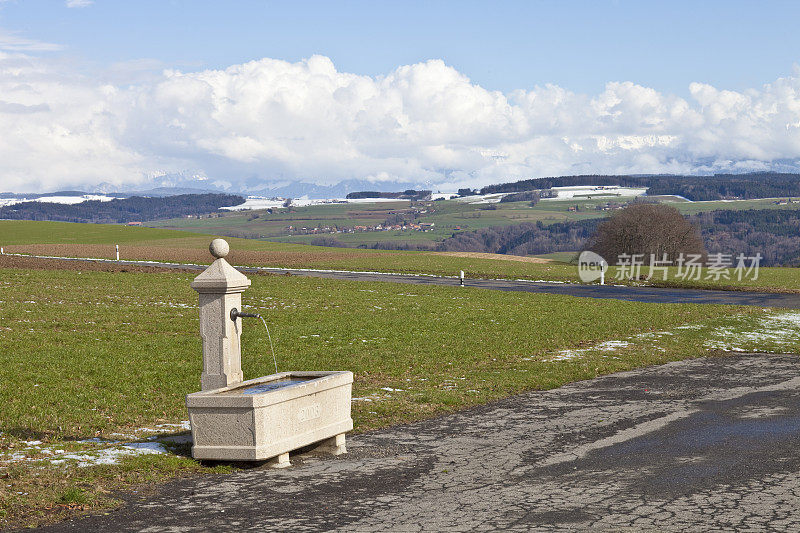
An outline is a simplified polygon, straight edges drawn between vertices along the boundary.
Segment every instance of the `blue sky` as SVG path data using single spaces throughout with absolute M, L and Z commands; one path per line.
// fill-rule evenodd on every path
M 387 73 L 398 66 L 440 58 L 485 88 L 507 91 L 551 83 L 579 92 L 599 92 L 608 81 L 630 81 L 685 96 L 689 82 L 702 82 L 726 89 L 743 90 L 790 73 L 793 64 L 800 61 L 800 2 L 710 1 L 706 2 L 588 1 L 456 2 L 432 1 L 363 2 L 169 1 L 98 1 L 79 10 L 51 0 L 13 0 L 2 3 L 0 26 L 29 38 L 64 45 L 64 52 L 102 64 L 145 58 L 158 60 L 170 68 L 220 68 L 264 57 L 296 61 L 318 53 L 331 58 L 339 70 L 373 76 Z
M 170 176 L 200 176 L 230 187 L 254 187 L 278 181 L 330 183 L 345 179 L 475 185 L 498 180 L 570 173 L 709 172 L 800 168 L 800 2 L 645 2 L 613 1 L 443 2 L 341 2 L 0 0 L 0 127 L 19 134 L 0 139 L 0 189 L 22 188 L 49 189 L 58 185 L 136 184 Z

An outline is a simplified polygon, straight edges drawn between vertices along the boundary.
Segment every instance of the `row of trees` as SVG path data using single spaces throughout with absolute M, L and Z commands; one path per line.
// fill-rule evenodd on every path
M 557 223 L 544 226 L 541 222 L 489 227 L 476 230 L 457 233 L 439 243 L 378 242 L 370 247 L 376 249 L 443 251 L 465 251 L 520 255 L 526 255 L 578 250 L 594 232 L 600 220 L 594 219 L 579 222 Z
M 517 193 L 508 194 L 500 199 L 500 203 L 510 202 L 529 201 L 531 206 L 536 205 L 542 197 L 542 192 L 534 190 L 532 191 L 528 191 Z
M 576 186 L 616 186 L 642 188 L 648 188 L 648 195 L 678 195 L 694 201 L 718 200 L 732 198 L 747 199 L 800 196 L 800 174 L 772 173 L 765 172 L 744 174 L 719 174 L 712 176 L 626 176 L 600 175 L 569 176 L 549 178 L 539 178 L 488 186 L 481 189 L 481 194 L 519 192 L 549 189 L 553 187 Z
M 612 186 L 635 187 L 646 187 L 651 178 L 631 176 L 601 175 L 577 175 L 575 176 L 566 176 L 528 179 L 519 181 L 486 186 L 479 191 L 483 195 L 488 194 L 521 192 L 533 190 L 543 190 L 555 187 L 578 186 Z
M 517 255 L 528 255 L 577 250 L 581 248 L 584 243 L 594 232 L 600 220 L 588 220 L 578 222 L 556 223 L 545 226 L 540 222 L 506 226 L 490 227 L 468 232 L 459 233 L 436 245 L 436 251 L 473 251 Z
M 597 232 L 586 246 L 611 261 L 621 254 L 653 254 L 660 258 L 664 254 L 673 259 L 680 254 L 729 254 L 734 257 L 742 253 L 746 257 L 761 256 L 761 266 L 800 266 L 800 209 L 733 210 L 720 210 L 703 213 L 685 218 L 674 208 L 662 205 L 635 204 L 614 214 L 599 226 Z
M 352 192 L 346 195 L 346 199 L 368 199 L 372 198 L 397 199 L 403 199 L 417 201 L 430 199 L 432 192 L 431 190 L 416 190 L 410 189 L 402 192 L 390 192 L 364 191 Z
M 377 243 L 372 248 L 441 251 L 464 251 L 524 255 L 591 249 L 613 263 L 620 254 L 653 254 L 660 259 L 664 254 L 673 259 L 681 254 L 698 254 L 705 257 L 707 253 L 740 254 L 751 257 L 761 253 L 763 266 L 800 266 L 800 210 L 749 210 L 743 211 L 723 210 L 704 213 L 690 217 L 683 217 L 675 208 L 661 204 L 635 203 L 629 207 L 615 212 L 609 218 L 557 223 L 545 226 L 541 222 L 492 227 L 458 233 L 437 244 L 403 243 Z M 337 242 L 324 245 L 343 245 Z
M 800 266 L 800 210 L 792 209 L 770 209 L 772 210 L 716 211 L 699 214 L 689 218 L 691 221 L 702 228 L 702 234 L 705 245 L 709 253 L 741 253 L 751 257 L 758 253 L 763 257 L 762 266 Z

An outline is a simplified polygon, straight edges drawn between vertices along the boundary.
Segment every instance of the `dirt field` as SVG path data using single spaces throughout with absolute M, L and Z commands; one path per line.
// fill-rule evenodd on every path
M 37 270 L 64 270 L 118 272 L 153 273 L 168 272 L 190 272 L 195 273 L 198 271 L 190 269 L 132 265 L 123 265 L 105 262 L 93 262 L 52 259 L 45 259 L 5 255 L 0 255 L 0 268 L 28 269 Z
M 554 260 L 544 258 L 530 257 L 500 254 L 471 252 L 435 252 L 436 255 L 443 255 L 448 256 L 470 258 L 487 259 L 513 261 L 532 263 L 550 263 Z
M 202 270 L 197 268 L 164 267 L 141 265 L 119 264 L 101 261 L 76 261 L 64 259 L 46 259 L 31 257 L 25 257 L 5 255 L 0 255 L 0 269 L 6 268 L 40 270 L 62 270 L 85 271 L 120 272 L 139 273 L 186 273 L 197 274 Z M 286 276 L 290 274 L 280 274 L 264 271 L 248 272 L 247 276 L 276 276 L 281 275 Z
M 349 252 L 338 249 L 317 252 L 257 251 L 232 249 L 227 259 L 231 264 L 244 265 L 278 265 L 288 267 L 300 267 L 320 261 L 346 260 L 363 254 L 356 251 Z M 206 247 L 188 248 L 161 246 L 120 246 L 120 257 L 124 260 L 148 260 L 152 261 L 209 264 L 212 259 Z M 89 244 L 31 244 L 27 245 L 5 246 L 6 252 L 36 255 L 112 259 L 116 258 L 114 245 Z

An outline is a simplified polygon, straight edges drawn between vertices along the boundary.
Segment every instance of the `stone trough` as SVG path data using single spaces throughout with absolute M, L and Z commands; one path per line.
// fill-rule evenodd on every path
M 289 452 L 318 442 L 320 450 L 338 455 L 346 452 L 345 433 L 354 427 L 350 414 L 353 375 L 350 371 L 283 372 L 242 382 L 240 342 L 242 323 L 241 294 L 250 284 L 250 280 L 227 263 L 228 244 L 223 239 L 215 239 L 209 248 L 216 259 L 191 285 L 199 293 L 201 335 L 203 339 L 203 373 L 201 379 L 202 391 L 188 395 L 186 399 L 193 441 L 192 454 L 195 459 L 238 461 L 258 461 L 275 458 L 275 466 L 289 466 Z

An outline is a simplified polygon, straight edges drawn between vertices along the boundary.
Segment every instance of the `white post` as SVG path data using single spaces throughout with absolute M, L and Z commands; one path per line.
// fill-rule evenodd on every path
M 460 286 L 464 287 L 464 272 L 462 269 L 460 272 Z
M 604 285 L 604 271 L 601 266 L 600 283 L 602 285 Z
M 4 255 L 4 251 L 3 247 L 0 247 L 0 255 Z
M 119 249 L 119 245 L 115 245 L 116 251 L 116 261 L 118 261 L 120 260 Z
M 241 310 L 241 293 L 250 286 L 250 280 L 230 265 L 224 258 L 229 253 L 229 245 L 224 239 L 214 239 L 211 243 L 209 249 L 215 260 L 207 269 L 193 280 L 191 287 L 199 293 L 200 327 L 203 344 L 203 372 L 201 378 L 201 389 L 204 391 L 233 385 L 242 381 L 240 336 L 242 323 L 241 318 L 231 319 L 231 309 L 236 308 Z

